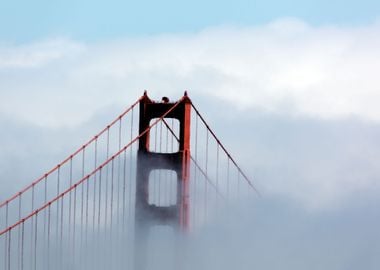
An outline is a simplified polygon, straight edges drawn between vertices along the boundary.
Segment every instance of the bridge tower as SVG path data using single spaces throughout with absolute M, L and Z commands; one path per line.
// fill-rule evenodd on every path
M 186 93 L 176 106 L 176 102 L 169 102 L 167 98 L 163 98 L 162 102 L 151 101 L 146 92 L 140 102 L 139 129 L 139 134 L 143 134 L 139 140 L 139 147 L 137 155 L 136 190 L 135 219 L 135 254 L 134 258 L 135 270 L 145 270 L 146 266 L 147 252 L 147 243 L 150 227 L 157 225 L 165 225 L 172 226 L 175 231 L 179 231 L 186 232 L 189 228 L 189 181 L 190 147 L 190 134 L 191 102 Z M 160 118 L 173 107 L 176 107 L 163 118 L 173 118 L 179 120 L 179 148 L 177 152 L 171 153 L 161 153 L 151 151 L 149 143 L 150 137 L 150 131 L 145 132 L 149 127 L 153 119 Z M 149 180 L 150 173 L 154 170 L 171 170 L 175 172 L 177 184 L 176 199 L 176 204 L 169 206 L 162 206 L 149 203 Z

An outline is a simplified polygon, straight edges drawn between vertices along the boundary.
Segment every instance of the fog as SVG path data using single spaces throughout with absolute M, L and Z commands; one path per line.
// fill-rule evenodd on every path
M 194 103 L 224 144 L 251 179 L 262 196 L 252 193 L 250 197 L 232 201 L 213 215 L 201 226 L 184 236 L 174 237 L 164 229 L 152 235 L 154 250 L 152 260 L 155 269 L 178 269 L 177 262 L 185 269 L 319 269 L 324 270 L 379 269 L 380 236 L 378 232 L 380 218 L 378 209 L 380 189 L 379 144 L 380 126 L 377 100 L 379 99 L 378 59 L 379 23 L 357 28 L 329 26 L 315 28 L 293 18 L 251 28 L 225 27 L 206 29 L 200 33 L 121 40 L 96 44 L 88 44 L 66 39 L 49 39 L 28 44 L 3 46 L 0 51 L 0 121 L 3 131 L 0 135 L 0 202 L 6 199 L 59 162 L 93 135 L 139 97 L 145 88 L 154 99 L 160 100 L 163 95 L 175 100 L 181 96 L 186 87 Z M 108 268 L 122 269 L 122 264 L 112 265 Z M 182 260 L 178 262 L 170 259 L 173 254 Z M 173 248 L 174 241 L 180 248 Z M 168 261 L 176 266 L 168 266 Z

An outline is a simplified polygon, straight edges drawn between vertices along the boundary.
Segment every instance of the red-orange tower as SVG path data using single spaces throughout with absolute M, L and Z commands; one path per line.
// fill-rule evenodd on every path
M 135 270 L 145 270 L 147 237 L 150 227 L 156 225 L 166 225 L 173 226 L 174 230 L 187 231 L 189 227 L 189 172 L 190 150 L 190 130 L 191 108 L 191 101 L 188 97 L 186 91 L 182 98 L 178 102 L 170 102 L 165 98 L 160 102 L 155 102 L 150 99 L 145 91 L 143 99 L 140 101 L 139 134 L 145 133 L 139 140 L 139 147 L 137 157 L 135 222 Z M 164 118 L 173 118 L 179 120 L 179 147 L 178 152 L 170 153 L 160 153 L 151 151 L 149 146 L 150 132 L 143 133 L 147 130 L 153 119 L 161 118 L 164 114 Z M 177 185 L 176 204 L 171 206 L 162 206 L 149 203 L 149 175 L 154 170 L 165 170 L 175 171 L 177 178 Z

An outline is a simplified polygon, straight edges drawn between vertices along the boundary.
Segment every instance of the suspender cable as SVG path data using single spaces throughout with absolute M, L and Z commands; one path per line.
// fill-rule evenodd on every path
M 86 182 L 86 201 L 85 218 L 85 250 L 87 250 L 88 235 L 89 221 L 89 193 L 90 188 L 89 184 L 90 184 L 88 180 Z
M 94 236 L 95 233 L 95 229 L 96 211 L 96 184 L 97 186 L 96 179 L 96 174 L 95 173 L 93 177 L 94 179 L 93 201 L 93 228 L 92 232 Z M 98 143 L 98 139 L 96 136 L 95 140 L 94 153 L 94 171 L 97 167 L 97 161 Z
M 54 268 L 58 269 L 59 261 L 59 247 L 58 249 L 59 243 L 59 210 L 60 202 L 61 201 L 57 200 L 56 207 L 56 229 L 55 234 L 56 232 L 55 243 L 56 247 L 55 258 L 55 263 L 56 267 Z M 56 196 L 58 197 L 60 193 L 60 167 L 59 165 L 57 172 L 57 194 Z
M 73 228 L 72 245 L 72 257 L 73 263 L 75 266 L 76 258 L 76 238 L 76 215 L 77 201 L 76 199 L 77 189 L 75 184 L 74 189 L 73 207 Z
M 86 205 L 85 222 L 85 250 L 83 251 L 87 251 L 88 245 L 88 237 L 89 219 L 89 212 L 88 208 L 89 200 L 89 176 L 87 176 L 86 184 L 87 188 L 86 191 Z M 62 199 L 63 201 L 63 196 Z
M 79 242 L 79 250 L 82 251 L 83 249 L 83 245 L 84 225 L 84 194 L 85 184 L 81 185 L 81 193 L 80 198 L 81 196 L 80 203 L 80 219 Z M 85 146 L 83 146 L 82 155 L 81 174 L 81 178 L 83 178 L 85 173 Z M 79 256 L 79 260 L 80 268 L 82 265 L 82 256 Z
M 251 188 L 260 196 L 260 194 L 256 188 L 254 186 L 251 181 L 245 174 L 232 157 L 231 155 L 220 141 L 218 138 L 209 126 L 198 110 L 194 105 L 193 102 L 191 105 L 194 110 L 206 127 L 208 131 L 209 131 L 216 141 L 220 146 L 227 156 L 228 158 L 234 165 L 239 171 L 240 173 Z
M 4 269 L 8 268 L 7 267 L 7 258 L 8 260 L 7 251 L 8 236 L 8 232 L 5 236 L 4 247 Z M 5 206 L 5 226 L 7 229 L 8 225 L 8 201 Z
M 114 191 L 114 159 L 112 156 L 111 167 L 111 187 L 110 206 L 110 219 L 109 238 L 110 236 L 109 243 L 110 247 L 108 252 L 110 257 L 110 265 L 112 270 L 113 268 L 113 264 L 112 266 L 113 260 L 112 262 L 113 246 L 112 240 L 113 234 L 113 209 Z
M 8 233 L 8 252 L 7 257 L 8 265 L 7 269 L 10 270 L 11 268 L 11 255 L 10 257 L 11 249 L 11 234 L 12 230 L 9 230 Z
M 36 217 L 32 217 L 31 224 L 31 228 L 30 249 L 30 261 L 32 264 L 33 258 L 33 252 L 32 254 L 33 249 L 33 245 L 34 231 L 34 218 Z M 34 206 L 35 186 L 34 184 L 32 187 L 32 197 L 31 208 L 31 212 L 35 211 L 34 210 Z
M 120 203 L 120 172 L 121 162 L 121 158 L 122 157 L 118 156 L 117 177 L 117 191 L 116 206 L 117 212 L 119 211 Z M 118 150 L 120 150 L 122 141 L 121 142 L 122 132 L 122 123 L 120 118 L 119 125 L 119 137 Z M 116 218 L 117 228 L 119 224 L 119 215 L 116 215 Z
M 108 215 L 108 170 L 108 165 L 105 169 L 106 178 L 105 181 L 105 216 L 104 223 L 105 227 L 107 225 Z M 110 143 L 109 136 L 109 130 L 108 128 L 107 135 L 107 139 L 106 156 L 107 161 L 109 157 L 109 141 Z
M 106 132 L 109 127 L 113 126 L 121 118 L 128 114 L 144 97 L 145 96 L 142 96 L 136 101 L 121 114 L 115 119 L 105 128 L 98 133 L 95 137 L 91 139 L 73 153 L 59 164 L 60 167 L 70 161 L 71 158 L 77 155 L 83 150 L 83 146 L 86 148 L 89 145 L 94 142 L 94 138 L 100 136 Z M 59 166 L 56 166 L 50 170 L 42 176 L 20 191 L 7 200 L 1 203 L 0 204 L 0 208 L 4 207 L 7 203 L 12 201 L 18 198 L 19 196 L 27 191 L 32 188 L 33 184 L 35 185 L 39 183 L 45 179 L 45 177 L 51 174 L 57 170 Z
M 19 226 L 17 232 L 18 230 L 17 241 L 17 248 L 18 252 L 17 261 L 17 265 L 18 269 L 21 269 L 21 257 L 20 259 L 21 251 L 21 227 L 23 226 Z M 18 211 L 18 220 L 21 220 L 21 211 L 22 199 L 22 195 L 21 195 L 17 198 L 19 198 Z
M 98 200 L 99 198 L 98 205 L 98 210 L 97 229 L 97 238 L 96 245 L 97 243 L 96 251 L 98 256 L 96 256 L 97 258 L 97 264 L 98 270 L 100 267 L 100 242 L 101 228 L 100 223 L 101 225 L 101 201 L 102 183 L 102 166 L 101 164 L 99 171 L 99 189 Z
M 24 220 L 21 225 L 21 248 L 20 252 L 21 256 L 21 262 L 20 269 L 23 270 L 24 258 Z
M 102 168 L 106 165 L 110 163 L 113 159 L 119 155 L 124 151 L 129 148 L 129 147 L 143 136 L 155 125 L 165 117 L 177 107 L 179 103 L 183 100 L 183 98 L 178 101 L 164 114 L 158 119 L 154 121 L 154 123 L 149 126 L 142 132 L 131 141 L 127 144 L 119 151 L 100 165 L 97 169 L 90 173 L 89 176 L 91 176 L 98 172 Z M 60 197 L 56 197 L 49 201 L 49 203 L 44 205 L 30 214 L 26 217 L 24 219 L 26 220 L 30 218 L 38 212 L 43 210 L 49 206 L 53 203 L 57 201 Z M 75 193 L 77 186 L 83 183 L 87 178 L 87 176 L 78 181 L 76 184 L 70 187 L 62 193 L 63 194 L 59 196 L 62 196 L 74 190 L 74 196 L 75 198 Z M 19 221 L 14 224 L 6 229 L 2 231 L 0 231 L 0 235 L 2 235 L 12 229 L 20 225 L 22 221 Z M 74 198 L 74 210 L 76 209 L 75 204 L 76 200 Z M 74 216 L 75 218 L 75 213 Z
M 110 205 L 110 233 L 112 233 L 113 219 L 113 209 L 114 191 L 114 158 L 112 158 L 111 163 L 111 188 Z
M 101 199 L 102 177 L 102 167 L 101 165 L 99 172 L 99 193 L 98 200 L 99 198 L 98 205 L 98 225 L 97 223 L 98 227 L 98 231 L 100 234 L 100 229 L 101 213 Z
M 161 196 L 162 174 L 162 170 L 158 170 L 158 197 L 157 199 L 158 205 L 161 205 Z M 162 147 L 163 141 L 163 121 L 161 121 L 160 124 L 160 148 L 159 152 L 162 153 L 162 151 L 163 145 Z
M 239 197 L 240 194 L 240 173 L 237 169 L 237 189 L 238 199 L 240 196 Z
M 133 170 L 132 172 L 133 164 L 133 144 L 131 144 L 130 150 L 130 154 L 129 171 L 130 169 L 129 178 L 129 189 L 128 194 L 129 198 L 128 207 L 128 220 L 130 220 L 132 201 L 132 182 Z M 134 110 L 132 110 L 131 115 L 131 122 L 130 137 L 130 141 L 133 141 L 133 137 L 134 119 Z
M 93 193 L 92 216 L 92 237 L 93 239 L 95 235 L 96 219 L 96 207 L 97 187 L 97 174 L 94 174 L 93 177 Z M 94 149 L 94 171 L 97 167 L 97 162 L 98 142 L 98 138 L 95 138 Z M 96 254 L 97 251 L 95 247 L 93 247 L 92 257 L 96 258 L 97 252 Z M 95 269 L 97 265 L 97 264 L 96 260 L 93 260 L 93 268 Z
M 62 270 L 63 260 L 62 262 L 63 256 L 62 257 L 63 251 L 63 233 L 64 215 L 64 198 L 65 197 L 61 196 L 61 201 L 60 224 L 60 232 L 59 249 L 59 261 L 60 267 Z
M 37 244 L 38 234 L 37 236 L 38 230 L 38 210 L 35 215 L 35 222 L 34 231 L 35 229 L 34 234 L 34 256 L 31 258 L 34 258 L 34 265 L 33 270 L 37 270 Z
M 70 191 L 69 196 L 69 205 L 68 222 L 68 245 L 69 251 L 71 248 L 71 224 L 72 218 L 72 194 Z M 69 170 L 69 183 L 70 187 L 72 186 L 73 176 L 73 156 L 70 157 Z
M 46 252 L 47 256 L 46 261 L 47 259 L 47 269 L 51 269 L 50 266 L 50 229 L 51 213 L 51 203 L 49 203 L 48 208 L 48 213 L 47 236 L 47 248 Z
M 206 130 L 206 139 L 205 156 L 206 154 L 205 161 L 205 175 L 209 176 L 208 175 L 208 157 L 209 139 L 209 133 L 207 128 Z M 205 199 L 204 197 L 205 203 L 205 218 L 207 218 L 208 212 L 208 181 L 205 181 Z
M 122 175 L 123 182 L 123 186 L 122 191 L 123 189 L 122 196 L 122 230 L 124 233 L 125 220 L 125 216 L 126 192 L 126 151 L 124 151 L 123 156 L 123 177 Z
M 195 160 L 197 160 L 198 146 L 198 116 L 196 116 L 195 119 Z M 194 185 L 196 186 L 198 181 L 197 180 L 197 170 L 195 166 L 194 168 L 194 177 L 193 182 L 194 180 Z M 196 188 L 193 196 L 194 198 L 194 202 L 196 202 L 198 196 L 197 195 L 197 191 Z M 197 216 L 196 207 L 193 207 L 194 211 L 194 220 L 196 220 Z
M 43 231 L 44 243 L 44 249 L 47 249 L 46 245 L 47 241 L 47 226 L 48 218 L 47 211 L 44 211 L 43 223 L 44 223 Z M 47 200 L 47 179 L 48 175 L 46 173 L 44 183 L 44 202 L 46 206 Z M 45 269 L 49 269 L 47 267 L 47 260 L 45 260 Z M 44 251 L 47 252 L 47 250 Z
M 230 159 L 227 158 L 227 197 L 229 200 L 230 186 L 230 177 L 229 179 L 230 175 Z
M 206 173 L 201 167 L 195 159 L 194 157 L 190 156 L 191 161 L 194 163 L 196 169 L 198 169 L 203 177 L 204 177 L 206 181 L 210 186 L 214 188 L 220 197 L 225 198 L 222 193 L 218 190 L 216 186 L 209 177 Z
M 220 145 L 216 144 L 217 147 L 216 152 L 216 189 L 219 190 L 219 146 Z M 216 194 L 216 200 L 217 198 L 217 192 Z M 217 203 L 218 203 L 217 199 L 216 202 Z

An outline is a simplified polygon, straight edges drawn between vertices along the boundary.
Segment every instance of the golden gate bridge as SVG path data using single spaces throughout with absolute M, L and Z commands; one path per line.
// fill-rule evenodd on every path
M 156 245 L 155 253 L 160 253 L 162 246 L 150 240 L 154 233 L 164 235 L 165 241 L 171 240 L 171 259 L 166 264 L 166 269 L 182 269 L 184 252 L 183 242 L 186 237 L 206 223 L 230 202 L 257 192 L 254 186 L 215 134 L 186 93 L 177 102 L 171 102 L 165 97 L 160 101 L 152 101 L 145 92 L 142 96 L 107 126 L 60 163 L 14 195 L 0 204 L 0 269 L 8 270 L 93 269 L 158 269 L 152 257 Z

